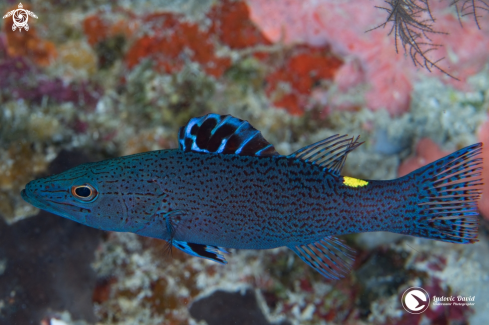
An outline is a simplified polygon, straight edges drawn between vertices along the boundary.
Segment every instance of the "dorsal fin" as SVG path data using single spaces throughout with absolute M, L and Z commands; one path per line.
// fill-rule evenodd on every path
M 180 128 L 179 135 L 180 148 L 187 153 L 189 151 L 207 153 L 236 154 L 248 156 L 270 156 L 279 155 L 273 146 L 264 139 L 260 132 L 253 127 L 247 122 L 229 115 L 220 115 L 212 113 L 204 116 L 190 119 L 186 126 Z
M 340 175 L 341 170 L 346 159 L 347 154 L 362 144 L 364 142 L 358 142 L 359 136 L 355 139 L 354 137 L 348 139 L 346 135 L 339 135 L 337 134 L 315 143 L 300 149 L 287 157 L 297 158 L 314 163 L 329 170 L 331 172 L 337 175 Z

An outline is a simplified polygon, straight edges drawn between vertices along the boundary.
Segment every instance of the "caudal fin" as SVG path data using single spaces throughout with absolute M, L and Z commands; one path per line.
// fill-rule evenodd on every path
M 478 143 L 462 149 L 413 172 L 406 177 L 417 183 L 417 196 L 414 203 L 417 212 L 414 225 L 407 234 L 415 236 L 456 243 L 472 243 L 477 241 L 478 219 L 477 201 L 480 197 L 482 183 L 481 179 L 482 165 L 482 158 L 478 157 L 482 150 L 482 143 Z

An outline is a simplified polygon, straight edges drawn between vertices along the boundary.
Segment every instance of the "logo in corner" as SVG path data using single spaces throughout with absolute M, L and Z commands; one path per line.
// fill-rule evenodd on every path
M 401 300 L 402 305 L 406 311 L 412 314 L 420 314 L 424 312 L 429 308 L 430 302 L 430 297 L 428 293 L 425 289 L 418 287 L 413 287 L 406 289 L 403 294 Z
M 28 10 L 23 9 L 23 5 L 19 2 L 18 8 L 7 13 L 7 14 L 3 16 L 3 19 L 13 16 L 13 21 L 12 30 L 15 31 L 18 27 L 19 31 L 21 31 L 23 27 L 27 32 L 29 29 L 28 20 L 28 16 L 30 16 L 37 19 L 38 17 L 32 12 Z

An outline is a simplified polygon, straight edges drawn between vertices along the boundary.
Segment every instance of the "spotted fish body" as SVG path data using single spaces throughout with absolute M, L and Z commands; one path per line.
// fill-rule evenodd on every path
M 123 231 L 166 240 L 175 247 L 193 255 L 224 263 L 225 248 L 260 249 L 288 246 L 307 263 L 328 278 L 338 278 L 348 273 L 353 261 L 353 251 L 334 236 L 345 234 L 374 231 L 387 231 L 458 243 L 472 243 L 477 239 L 477 210 L 476 201 L 480 193 L 481 159 L 475 157 L 480 153 L 481 144 L 470 146 L 396 180 L 382 181 L 362 180 L 341 176 L 340 171 L 348 153 L 360 144 L 355 139 L 342 136 L 334 136 L 302 149 L 290 156 L 282 156 L 248 123 L 233 117 L 210 114 L 203 117 L 191 119 L 179 132 L 180 148 L 150 152 L 81 165 L 63 173 L 30 182 L 22 193 L 25 200 L 38 207 L 95 228 L 114 231 Z

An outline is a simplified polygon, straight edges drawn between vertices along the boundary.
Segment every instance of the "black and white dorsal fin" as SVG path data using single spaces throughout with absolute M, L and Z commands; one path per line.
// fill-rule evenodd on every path
M 341 170 L 348 154 L 350 152 L 362 144 L 364 142 L 358 142 L 359 136 L 355 139 L 354 137 L 348 139 L 347 135 L 334 135 L 325 139 L 300 149 L 287 157 L 298 158 L 308 162 L 314 163 L 329 170 L 331 172 L 337 175 L 340 175 Z
M 350 272 L 353 265 L 355 251 L 349 247 L 336 237 L 329 236 L 311 244 L 296 246 L 289 246 L 302 260 L 328 279 L 338 279 L 346 276 Z
M 228 253 L 224 248 L 216 246 L 191 243 L 186 242 L 182 241 L 173 240 L 172 243 L 173 247 L 175 247 L 190 255 L 199 257 L 211 260 L 217 262 L 221 264 L 227 264 L 227 262 L 222 254 Z
M 273 146 L 264 139 L 260 132 L 250 125 L 248 122 L 229 115 L 208 114 L 204 116 L 190 119 L 186 126 L 180 128 L 179 135 L 180 148 L 187 153 L 189 151 L 207 153 L 236 154 L 248 156 L 270 156 L 279 155 Z

